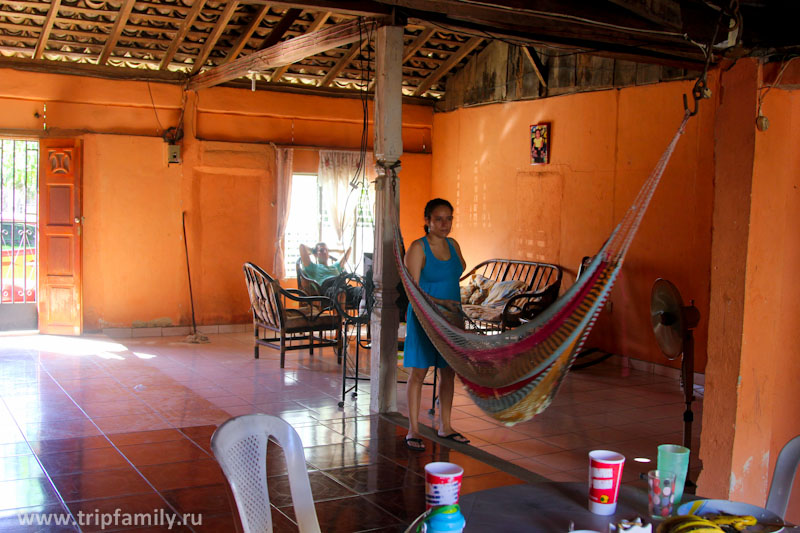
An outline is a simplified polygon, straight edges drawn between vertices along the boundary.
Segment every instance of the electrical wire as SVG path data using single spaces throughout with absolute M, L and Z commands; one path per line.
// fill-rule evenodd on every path
M 788 59 L 785 59 L 779 70 L 774 83 L 759 87 L 758 107 L 757 116 L 762 116 L 762 107 L 764 99 L 771 89 L 779 85 L 783 75 L 791 62 L 799 56 L 795 56 Z
M 147 86 L 153 110 L 159 127 L 160 132 L 157 132 L 158 135 L 160 135 L 165 131 L 160 121 L 154 101 L 151 88 L 149 80 L 147 82 Z
M 687 39 L 688 35 L 684 33 L 629 27 L 595 20 L 568 14 L 554 13 L 524 8 L 498 5 L 474 0 L 461 0 L 462 3 L 469 4 L 517 13 L 523 13 L 546 19 L 557 20 L 566 20 L 599 27 L 634 33 L 643 33 L 653 35 L 657 35 Z

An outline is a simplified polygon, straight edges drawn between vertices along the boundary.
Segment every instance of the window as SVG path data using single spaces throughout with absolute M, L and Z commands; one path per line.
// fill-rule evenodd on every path
M 28 304 L 36 302 L 37 273 L 37 244 L 38 174 L 39 148 L 37 141 L 2 139 L 0 143 L 0 248 L 2 248 L 2 264 L 0 268 L 0 289 L 2 293 L 0 304 L 12 303 L 16 304 L 21 303 Z
M 331 251 L 331 256 L 339 258 L 347 248 L 351 247 L 351 253 L 346 269 L 363 275 L 363 254 L 373 252 L 374 221 L 372 200 L 369 189 L 365 187 L 354 189 L 348 200 L 348 205 L 352 205 L 355 222 L 354 228 L 340 242 L 338 238 L 323 200 L 321 187 L 315 174 L 293 174 L 290 209 L 285 235 L 284 266 L 287 277 L 294 276 L 296 262 L 299 258 L 299 247 L 301 243 L 311 247 L 318 242 L 325 242 Z

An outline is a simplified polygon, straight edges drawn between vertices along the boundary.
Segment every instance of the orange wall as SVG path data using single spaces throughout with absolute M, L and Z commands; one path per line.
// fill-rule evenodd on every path
M 681 94 L 692 89 L 687 81 L 471 108 L 434 116 L 433 196 L 449 198 L 457 208 L 454 235 L 460 242 L 469 266 L 496 256 L 558 263 L 565 269 L 565 286 L 571 284 L 582 256 L 596 253 L 610 234 L 677 129 L 682 113 Z M 649 322 L 650 289 L 657 276 L 675 282 L 686 301 L 693 299 L 704 317 L 708 312 L 713 171 L 712 147 L 713 105 L 702 105 L 700 114 L 689 123 L 635 240 L 606 310 L 589 344 L 640 359 L 669 364 L 655 344 Z M 551 164 L 531 166 L 530 161 L 529 125 L 549 121 L 552 129 Z M 696 330 L 697 370 L 705 368 L 707 327 L 703 320 Z
M 189 323 L 190 317 L 181 226 L 181 167 L 174 165 L 168 168 L 163 157 L 146 157 L 123 167 L 118 162 L 129 160 L 132 153 L 163 154 L 165 145 L 160 139 L 132 136 L 92 135 L 84 135 L 83 203 L 85 220 L 83 227 L 83 283 L 84 321 L 88 330 L 130 324 L 135 320 L 146 321 L 167 318 L 171 324 Z
M 757 503 L 764 502 L 779 450 L 792 438 L 800 434 L 800 417 L 796 414 L 800 402 L 800 346 L 797 341 L 797 333 L 800 329 L 800 286 L 796 277 L 800 268 L 800 239 L 798 235 L 797 214 L 800 210 L 800 152 L 796 149 L 800 144 L 800 91 L 773 89 L 765 96 L 762 112 L 771 120 L 769 129 L 755 135 L 755 162 L 753 172 L 752 208 L 747 263 L 745 326 L 743 331 L 741 381 L 737 428 L 748 428 L 748 432 L 737 431 L 737 445 L 734 451 L 732 480 L 745 480 L 732 487 L 732 498 Z M 795 480 L 792 500 L 786 518 L 793 523 L 800 522 L 800 475 Z
M 249 322 L 249 307 L 240 265 L 249 260 L 272 270 L 275 241 L 275 200 L 274 153 L 269 142 L 356 150 L 359 146 L 362 120 L 361 102 L 353 99 L 302 96 L 284 93 L 215 88 L 184 95 L 179 87 L 156 83 L 115 81 L 0 69 L 0 133 L 14 136 L 79 136 L 84 138 L 84 214 L 86 218 L 83 241 L 85 330 L 136 325 L 190 325 L 191 315 L 180 214 L 185 213 L 197 324 Z M 422 211 L 422 205 L 413 205 L 430 186 L 430 154 L 405 155 L 401 200 L 412 211 Z M 426 106 L 404 106 L 402 134 L 406 151 L 431 151 L 432 108 Z M 163 129 L 177 124 L 185 105 L 181 165 L 166 165 L 166 143 L 159 137 Z M 318 159 L 314 151 L 297 149 L 298 170 L 315 172 Z

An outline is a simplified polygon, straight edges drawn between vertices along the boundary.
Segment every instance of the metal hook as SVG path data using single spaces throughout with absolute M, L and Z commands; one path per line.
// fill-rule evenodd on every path
M 697 114 L 700 100 L 710 98 L 711 92 L 707 85 L 705 76 L 701 76 L 696 82 L 692 90 L 692 95 L 694 102 L 694 109 L 690 111 L 688 104 L 688 99 L 686 94 L 683 95 L 683 99 L 684 109 L 688 116 L 694 116 Z

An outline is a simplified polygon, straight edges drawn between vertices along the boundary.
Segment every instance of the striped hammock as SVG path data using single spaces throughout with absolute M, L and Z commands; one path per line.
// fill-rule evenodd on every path
M 576 355 L 581 349 L 607 299 L 621 268 L 627 252 L 678 141 L 690 116 L 688 111 L 674 136 L 623 218 L 580 279 L 552 305 L 532 321 L 495 335 L 480 335 L 453 326 L 419 287 L 403 264 L 402 253 L 404 247 L 396 212 L 394 212 L 394 253 L 401 279 L 417 318 L 435 347 L 459 376 L 472 399 L 482 410 L 497 420 L 511 425 L 528 420 L 545 410 L 553 400 Z

